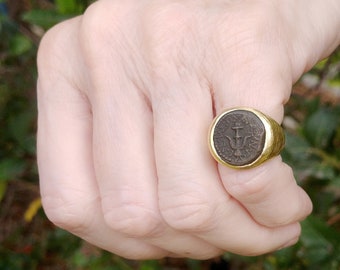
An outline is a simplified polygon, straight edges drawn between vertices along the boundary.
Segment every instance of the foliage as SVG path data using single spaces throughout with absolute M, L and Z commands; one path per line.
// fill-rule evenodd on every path
M 83 0 L 56 0 L 53 8 L 49 9 L 33 9 L 28 11 L 23 14 L 22 19 L 26 22 L 30 23 L 30 24 L 39 26 L 45 29 L 47 29 L 61 21 L 82 13 L 91 1 Z
M 34 171 L 35 141 L 35 119 L 36 115 L 35 108 L 35 102 L 32 96 L 35 78 L 35 71 L 31 68 L 34 64 L 35 49 L 33 42 L 19 31 L 17 24 L 8 17 L 6 13 L 1 13 L 0 20 L 0 32 L 1 36 L 0 49 L 0 127 L 0 182 L 2 190 L 0 195 L 4 195 L 4 191 L 6 187 L 6 183 L 11 180 L 26 176 L 26 179 L 32 180 L 35 176 L 30 172 Z
M 40 208 L 35 153 L 36 108 L 35 91 L 36 70 L 35 63 L 37 45 L 44 31 L 60 21 L 83 12 L 91 1 L 81 0 L 57 0 L 53 2 L 45 0 L 8 1 L 0 0 L 0 182 L 0 269 L 50 269 L 56 267 L 63 269 L 126 269 L 156 270 L 165 268 L 198 270 L 205 269 L 262 269 L 270 270 L 283 269 L 299 270 L 304 269 L 340 269 L 340 100 L 323 89 L 340 86 L 340 50 L 336 51 L 332 56 L 321 62 L 306 76 L 311 84 L 303 80 L 296 86 L 293 97 L 287 107 L 285 124 L 287 141 L 283 156 L 286 162 L 292 166 L 300 185 L 309 192 L 314 204 L 314 210 L 312 215 L 302 223 L 302 237 L 297 245 L 268 255 L 250 258 L 227 254 L 218 259 L 205 262 L 192 260 L 173 260 L 167 259 L 156 261 L 132 262 L 93 247 L 74 236 L 51 225 Z M 13 7 L 14 2 L 25 3 L 25 8 L 20 11 L 19 15 L 11 14 L 10 3 Z

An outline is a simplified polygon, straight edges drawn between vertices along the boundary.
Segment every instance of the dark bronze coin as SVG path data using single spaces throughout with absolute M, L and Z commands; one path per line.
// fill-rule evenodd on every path
M 250 164 L 256 160 L 261 155 L 265 141 L 265 128 L 259 117 L 251 111 L 243 110 L 235 110 L 227 113 L 221 117 L 215 126 L 213 137 L 213 141 L 216 152 L 223 161 L 234 166 L 241 166 Z

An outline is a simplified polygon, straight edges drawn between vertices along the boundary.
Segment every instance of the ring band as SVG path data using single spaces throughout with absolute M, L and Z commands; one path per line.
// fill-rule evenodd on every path
M 239 169 L 256 167 L 272 157 L 279 155 L 285 144 L 285 137 L 282 127 L 272 118 L 254 109 L 241 107 L 224 111 L 214 119 L 209 131 L 209 145 L 210 151 L 215 160 L 224 165 L 235 169 Z

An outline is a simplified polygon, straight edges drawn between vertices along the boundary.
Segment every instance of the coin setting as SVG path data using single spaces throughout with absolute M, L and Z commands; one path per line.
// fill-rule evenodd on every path
M 229 167 L 236 168 L 246 168 L 258 166 L 266 160 L 274 156 L 279 154 L 283 147 L 284 143 L 284 135 L 281 126 L 272 119 L 256 110 L 248 108 L 236 108 L 225 111 L 215 118 L 211 126 L 209 136 L 209 148 L 214 158 L 219 162 Z

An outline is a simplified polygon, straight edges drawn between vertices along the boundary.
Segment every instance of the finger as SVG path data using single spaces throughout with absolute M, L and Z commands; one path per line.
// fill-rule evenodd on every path
M 197 24 L 192 8 L 198 12 L 202 12 L 195 7 L 184 4 L 168 5 L 158 5 L 154 3 L 152 11 L 147 19 L 149 26 L 147 34 L 149 47 L 149 57 L 153 71 L 153 83 L 149 90 L 154 116 L 154 141 L 158 180 L 159 205 L 163 217 L 170 226 L 178 230 L 198 230 L 210 225 L 210 218 L 213 214 L 214 208 L 218 200 L 211 200 L 210 196 L 219 190 L 218 185 L 211 176 L 216 167 L 209 157 L 206 138 L 208 126 L 212 116 L 212 107 L 209 88 L 204 76 L 199 72 L 202 59 L 202 47 L 195 43 L 199 38 L 196 30 Z M 161 27 L 154 27 L 156 21 Z M 176 35 L 169 35 L 169 33 L 176 33 Z
M 238 53 L 232 55 L 226 54 L 226 60 L 214 75 L 215 81 L 214 85 L 217 114 L 224 109 L 240 106 L 248 106 L 259 110 L 270 116 L 280 123 L 283 117 L 283 104 L 289 99 L 292 81 L 292 76 L 288 61 L 283 57 L 280 49 L 270 48 L 264 51 L 267 44 L 254 42 L 254 44 L 260 43 L 261 46 L 250 46 L 239 49 Z M 310 213 L 312 208 L 310 200 L 307 195 L 296 183 L 292 171 L 287 165 L 283 164 L 280 158 L 274 158 L 257 168 L 238 171 L 219 166 L 220 173 L 224 185 L 227 191 L 244 205 L 258 223 L 268 226 L 274 226 L 293 223 L 302 219 Z M 227 81 L 222 78 L 222 74 L 229 74 Z M 237 67 L 234 71 L 230 67 Z
M 57 27 L 45 37 L 40 48 L 38 60 L 39 74 L 38 99 L 39 108 L 38 129 L 38 158 L 41 192 L 44 208 L 48 217 L 57 225 L 68 230 L 94 244 L 100 247 L 125 257 L 132 258 L 150 258 L 167 256 L 167 252 L 137 240 L 128 238 L 111 230 L 104 221 L 100 207 L 100 199 L 94 172 L 92 158 L 92 123 L 91 114 L 88 104 L 79 92 L 70 85 L 63 74 L 58 73 L 62 70 L 61 60 L 63 59 L 76 70 L 74 61 L 77 54 L 73 46 L 68 46 L 68 50 L 72 56 L 68 58 L 63 49 L 62 55 L 58 54 L 65 41 L 73 41 L 75 23 L 72 21 Z
M 208 82 L 203 79 L 213 70 L 217 70 L 215 65 L 207 72 L 201 73 L 200 61 L 201 52 L 194 52 L 198 48 L 187 39 L 179 41 L 182 36 L 186 37 L 185 27 L 179 25 L 176 29 L 176 38 L 169 38 L 165 44 L 158 42 L 153 51 L 158 64 L 151 99 L 154 110 L 155 140 L 155 152 L 159 185 L 159 202 L 162 215 L 166 222 L 172 227 L 198 236 L 221 249 L 243 254 L 253 254 L 275 249 L 297 238 L 299 234 L 299 225 L 297 224 L 278 229 L 270 229 L 257 224 L 243 207 L 226 193 L 221 184 L 216 166 L 208 152 L 207 141 L 207 135 L 208 127 L 213 118 L 211 95 Z M 174 24 L 168 23 L 168 32 L 172 32 Z M 185 15 L 178 23 L 187 23 Z M 174 55 L 179 57 L 170 60 L 165 57 Z M 184 48 L 178 48 L 177 44 L 186 44 Z M 153 36 L 157 42 L 157 32 L 153 32 Z M 191 55 L 195 55 L 195 60 L 188 59 Z M 185 48 L 192 48 L 190 52 L 185 51 Z M 221 59 L 215 59 L 217 64 Z M 170 18 L 165 22 L 171 22 Z
M 291 30 L 298 34 L 299 32 L 297 40 L 293 40 L 296 45 L 293 56 L 291 57 L 301 69 L 297 71 L 297 75 L 300 76 L 307 70 L 311 69 L 318 61 L 328 56 L 339 46 L 340 42 L 339 28 L 340 22 L 338 14 L 340 13 L 340 6 L 338 0 L 328 0 L 326 6 L 324 1 L 315 1 L 309 7 L 307 16 L 297 24 L 294 19 L 294 28 Z M 301 14 L 305 12 L 302 6 L 304 4 L 297 2 L 291 2 L 289 9 L 297 13 L 292 15 L 292 18 L 297 18 Z
M 92 83 L 90 97 L 93 107 L 94 129 L 94 158 L 97 178 L 100 191 L 105 219 L 108 225 L 113 229 L 123 233 L 130 237 L 139 238 L 174 254 L 200 259 L 213 257 L 219 255 L 221 251 L 197 238 L 171 229 L 164 222 L 158 210 L 157 177 L 155 166 L 153 139 L 153 124 L 152 111 L 147 97 L 144 90 L 148 77 L 148 69 L 139 53 L 131 56 L 131 51 L 138 51 L 138 48 L 131 48 L 127 51 L 115 49 L 114 44 L 107 50 L 102 50 L 98 46 L 97 38 L 93 39 L 93 33 L 85 46 L 86 55 L 90 55 L 88 65 L 92 67 L 91 79 Z M 97 6 L 97 10 L 90 11 L 105 16 L 107 9 L 103 10 L 101 5 Z M 125 29 L 127 24 L 132 23 L 125 20 L 117 21 L 120 29 Z M 115 39 L 119 40 L 125 38 L 119 33 L 115 33 Z M 107 61 L 120 64 L 108 68 Z M 93 25 L 89 24 L 85 20 L 86 29 L 92 29 Z M 91 20 L 96 22 L 95 27 L 98 27 L 97 20 Z M 135 19 L 137 16 L 128 16 Z M 108 15 L 112 17 L 112 12 Z M 103 29 L 108 26 L 103 25 Z
M 162 221 L 158 214 L 157 193 L 157 181 L 155 170 L 153 153 L 152 118 L 150 109 L 138 92 L 131 84 L 127 83 L 123 86 L 118 81 L 116 85 L 103 85 L 95 84 L 94 88 L 103 93 L 108 89 L 114 89 L 112 94 L 96 95 L 93 99 L 94 131 L 94 159 L 105 219 L 112 228 L 134 237 L 141 237 L 160 232 Z
M 293 223 L 288 225 L 272 228 L 267 227 L 260 224 L 255 221 L 238 201 L 231 197 L 227 200 L 215 210 L 215 218 L 211 221 L 213 225 L 209 230 L 205 230 L 197 233 L 198 236 L 207 241 L 228 252 L 230 252 L 245 256 L 254 256 L 263 254 L 277 250 L 294 244 L 298 241 L 301 230 L 299 223 Z
M 91 69 L 90 79 L 92 84 L 89 88 L 89 95 L 93 109 L 93 119 L 94 131 L 93 135 L 94 149 L 94 160 L 96 175 L 101 196 L 104 215 L 107 224 L 113 229 L 134 237 L 141 237 L 153 233 L 160 228 L 161 221 L 158 215 L 155 169 L 153 160 L 152 113 L 142 92 L 138 87 L 140 80 L 129 79 L 129 76 L 138 77 L 134 72 L 141 60 L 136 52 L 132 57 L 128 48 L 121 48 L 118 41 L 125 39 L 122 29 L 126 29 L 126 24 L 132 24 L 138 17 L 133 8 L 129 4 L 123 5 L 118 9 L 115 2 L 109 3 L 97 2 L 87 10 L 87 15 L 82 21 L 82 37 L 84 41 L 82 46 L 87 64 Z M 112 11 L 115 15 L 114 28 L 106 24 L 106 20 L 101 20 L 108 16 L 113 17 Z M 110 44 L 110 47 L 102 48 L 103 44 Z M 128 20 L 121 18 L 129 14 Z M 96 29 L 101 29 L 100 34 Z
M 160 207 L 163 217 L 170 226 L 180 230 L 200 230 L 210 225 L 210 220 L 220 197 L 214 197 L 216 193 L 220 196 L 218 179 L 215 174 L 216 168 L 209 155 L 207 145 L 207 130 L 212 114 L 209 89 L 202 88 L 194 77 L 176 81 L 176 76 L 168 76 L 175 79 L 162 84 L 164 88 L 159 90 L 152 98 L 152 102 L 158 109 L 154 111 L 155 139 L 155 152 L 158 178 L 159 200 Z
M 114 103 L 115 112 L 113 117 L 111 111 L 106 109 L 103 100 L 98 102 L 98 106 L 94 105 L 95 125 L 94 138 L 97 154 L 96 162 L 97 162 L 96 172 L 101 193 L 104 215 L 107 223 L 110 227 L 131 237 L 139 238 L 174 254 L 199 259 L 206 259 L 219 255 L 221 251 L 199 239 L 187 234 L 175 231 L 165 224 L 158 210 L 157 181 L 154 164 L 153 137 L 148 123 L 152 123 L 150 112 L 145 113 L 149 116 L 143 116 L 143 110 L 137 105 L 144 106 L 132 98 L 128 99 L 135 106 L 128 106 L 124 104 L 124 98 L 120 98 L 121 107 L 109 98 L 110 102 L 110 109 Z M 106 130 L 110 127 L 121 127 L 112 134 L 112 130 Z
M 258 167 L 244 171 L 237 171 L 227 168 L 221 168 L 220 170 L 224 185 L 230 194 L 242 203 L 257 221 L 263 225 L 275 227 L 300 221 L 306 217 L 312 211 L 312 206 L 309 198 L 303 189 L 297 185 L 291 168 L 282 162 L 279 156 L 268 161 L 264 164 Z
M 179 91 L 174 94 L 171 90 L 166 91 L 168 95 L 161 93 L 162 103 L 155 114 L 155 149 L 159 181 L 160 206 L 163 217 L 169 225 L 178 230 L 182 230 L 197 236 L 221 249 L 245 255 L 255 255 L 274 250 L 287 244 L 296 241 L 300 231 L 299 225 L 295 224 L 284 227 L 272 229 L 257 223 L 239 203 L 225 192 L 219 178 L 216 166 L 209 155 L 206 143 L 207 126 L 212 116 L 211 108 L 206 101 L 210 99 L 193 82 L 190 86 L 186 80 L 181 83 L 171 83 L 167 84 Z M 196 89 L 194 97 L 185 92 L 187 98 L 195 98 L 193 102 L 189 102 L 184 106 L 178 106 L 183 100 L 182 93 L 188 89 Z

